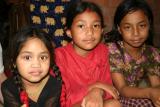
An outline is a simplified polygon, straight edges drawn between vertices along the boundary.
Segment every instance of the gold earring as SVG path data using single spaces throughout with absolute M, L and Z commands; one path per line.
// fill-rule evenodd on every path
M 13 64 L 13 68 L 16 68 L 16 64 Z

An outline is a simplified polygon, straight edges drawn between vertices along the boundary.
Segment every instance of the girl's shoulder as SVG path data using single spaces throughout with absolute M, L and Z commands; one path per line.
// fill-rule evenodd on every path
M 117 45 L 113 42 L 108 42 L 106 43 L 105 43 L 108 47 L 111 46 Z
M 107 42 L 109 43 L 105 43 L 108 48 L 111 49 L 117 49 L 117 44 L 114 42 Z
M 159 56 L 160 58 L 160 49 L 159 49 L 155 47 L 150 45 L 146 45 L 145 47 L 144 54 L 148 56 L 157 57 Z
M 59 57 L 63 59 L 63 57 L 66 57 L 69 52 L 70 54 L 71 49 L 72 51 L 70 44 L 68 44 L 68 45 L 56 48 L 54 52 L 55 53 L 55 57 Z
M 71 43 L 67 44 L 66 46 L 62 46 L 55 49 L 55 53 L 58 52 L 62 52 L 67 50 L 67 51 L 72 49 L 73 48 Z
M 154 52 L 159 53 L 160 53 L 160 48 L 155 47 L 150 45 L 147 45 L 145 46 L 146 50 L 150 51 L 154 53 Z
M 156 75 L 160 76 L 160 71 L 159 73 L 160 67 L 160 52 L 158 48 L 151 46 L 147 45 L 145 49 L 144 54 L 147 59 L 146 63 L 147 67 L 147 69 L 148 69 L 150 74 L 152 75 Z
M 118 48 L 116 43 L 112 42 L 108 42 L 107 44 L 106 42 L 106 45 L 108 48 L 110 54 L 120 54 L 120 50 Z M 120 45 L 119 44 L 119 46 L 120 46 Z
M 16 89 L 16 85 L 15 85 L 13 77 L 10 77 L 8 78 L 1 84 L 3 89 L 3 87 L 8 88 L 14 89 L 15 87 Z
M 7 78 L 3 83 L 2 81 L 2 86 L 6 86 L 4 87 L 10 86 L 14 86 L 14 81 L 13 77 L 11 77 Z
M 108 46 L 107 45 L 103 43 L 99 43 L 96 47 L 95 50 L 106 50 L 107 49 L 108 51 Z
M 2 93 L 9 93 L 13 95 L 14 96 L 18 97 L 18 89 L 15 83 L 14 84 L 14 80 L 13 77 L 10 77 L 6 79 L 1 85 L 1 89 Z

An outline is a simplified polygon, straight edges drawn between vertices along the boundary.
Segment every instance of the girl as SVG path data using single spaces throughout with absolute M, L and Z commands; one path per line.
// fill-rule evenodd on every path
M 120 101 L 124 107 L 152 107 L 157 106 L 155 107 L 160 107 L 160 56 L 157 49 L 151 46 L 152 45 L 147 45 L 152 41 L 149 41 L 151 36 L 152 36 L 153 24 L 153 17 L 152 12 L 150 8 L 146 2 L 142 0 L 124 0 L 118 7 L 115 14 L 114 19 L 114 24 L 113 29 L 112 31 L 108 33 L 106 41 L 112 41 L 112 43 L 108 43 L 109 50 L 110 54 L 111 75 L 115 86 L 118 90 L 119 91 L 121 96 Z M 149 82 L 144 82 L 142 87 L 141 83 L 145 80 L 149 80 L 150 82 L 148 87 L 144 87 L 144 83 L 148 83 Z
M 77 2 L 74 4 L 72 4 L 68 10 L 66 24 L 67 29 L 66 32 L 68 36 L 72 38 L 72 42 L 67 45 L 68 46 L 57 48 L 56 51 L 56 62 L 59 67 L 61 71 L 62 77 L 64 82 L 63 93 L 62 95 L 66 95 L 62 100 L 67 102 L 61 104 L 63 105 L 61 106 L 68 107 L 119 107 L 120 105 L 118 101 L 116 100 L 110 99 L 111 95 L 116 99 L 118 98 L 117 91 L 112 85 L 112 82 L 110 76 L 110 72 L 109 65 L 107 57 L 108 53 L 108 49 L 104 44 L 100 43 L 101 39 L 101 34 L 103 30 L 103 19 L 102 14 L 98 6 L 93 3 L 81 1 L 82 2 Z
M 4 106 L 7 107 L 19 107 L 23 104 L 23 107 L 59 107 L 59 100 L 61 88 L 61 82 L 52 76 L 49 75 L 49 71 L 53 69 L 56 73 L 58 77 L 58 70 L 53 61 L 53 50 L 52 43 L 48 35 L 45 33 L 37 29 L 29 27 L 26 27 L 16 33 L 16 35 L 12 37 L 12 40 L 10 41 L 8 54 L 8 58 L 9 68 L 14 73 L 13 77 L 9 78 L 4 82 L 2 84 L 2 94 L 4 98 Z

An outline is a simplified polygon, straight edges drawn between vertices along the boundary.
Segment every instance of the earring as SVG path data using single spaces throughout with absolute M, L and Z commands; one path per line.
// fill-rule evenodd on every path
M 13 64 L 13 68 L 16 69 L 16 64 Z

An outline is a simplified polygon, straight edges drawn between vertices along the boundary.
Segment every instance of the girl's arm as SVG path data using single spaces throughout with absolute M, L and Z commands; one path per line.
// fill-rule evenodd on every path
M 82 107 L 103 107 L 103 90 L 99 88 L 92 88 L 92 89 L 88 91 L 87 95 L 83 98 L 83 100 L 81 104 Z
M 83 98 L 83 100 L 81 104 L 82 107 L 103 107 L 104 103 L 104 93 L 105 91 L 109 93 L 116 99 L 120 98 L 118 96 L 118 91 L 111 85 L 105 84 L 101 82 L 97 82 L 93 84 L 88 87 L 88 91 L 87 95 Z
M 159 87 L 160 89 L 160 77 L 159 77 L 155 75 L 151 75 L 150 77 L 149 75 L 149 79 L 152 87 Z
M 159 77 L 155 76 L 151 76 L 149 77 L 151 82 L 152 87 L 147 88 L 143 88 L 133 87 L 127 86 L 126 82 L 125 84 L 124 76 L 120 73 L 112 73 L 111 76 L 112 76 L 113 82 L 115 86 L 119 91 L 121 95 L 121 96 L 133 98 L 147 98 L 151 99 L 155 106 L 158 107 L 160 106 L 160 92 L 159 81 Z
M 151 75 L 150 77 L 149 75 L 149 79 L 152 87 L 153 87 L 151 92 L 150 93 L 150 98 L 154 104 L 155 105 L 157 106 L 155 107 L 159 107 L 160 105 L 160 77 L 159 77 L 155 75 Z
M 118 96 L 118 92 L 112 85 L 108 85 L 100 82 L 95 82 L 97 83 L 92 84 L 88 87 L 88 91 L 87 95 L 83 98 L 83 101 L 78 103 L 73 106 L 74 107 L 81 107 L 79 106 L 86 107 L 90 107 L 88 106 L 95 107 L 103 107 L 103 103 L 104 99 L 103 100 L 104 91 L 108 92 L 109 93 L 116 99 L 120 98 Z
M 28 105 L 24 104 L 20 107 L 28 107 L 26 106 Z
M 88 91 L 87 95 L 83 98 L 83 100 L 73 105 L 72 107 L 103 107 L 103 90 L 99 88 L 95 88 L 88 90 Z
M 127 85 L 125 81 L 124 76 L 120 73 L 111 73 L 111 74 L 113 81 L 113 82 L 115 86 L 118 90 L 121 96 L 127 97 L 138 98 L 150 98 L 150 94 L 149 94 L 152 90 L 152 88 L 140 88 L 127 86 Z
M 107 84 L 105 84 L 101 82 L 97 82 L 89 86 L 89 90 L 88 88 L 89 91 L 95 88 L 99 88 L 100 89 L 104 92 L 106 92 L 113 96 L 113 98 L 118 99 L 119 97 L 119 93 L 117 89 L 115 88 L 114 87 L 114 86 Z
M 3 97 L 1 91 L 1 85 L 4 80 L 6 80 L 7 77 L 6 76 L 4 73 L 5 72 L 1 73 L 0 74 L 0 103 L 3 104 Z

